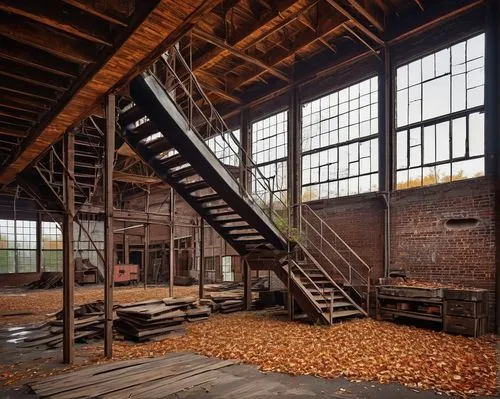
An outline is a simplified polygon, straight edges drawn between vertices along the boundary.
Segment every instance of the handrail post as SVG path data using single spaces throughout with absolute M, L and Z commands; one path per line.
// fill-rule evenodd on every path
M 329 323 L 331 326 L 333 319 L 333 311 L 334 295 L 334 291 L 332 290 L 330 294 L 330 300 L 329 317 Z
M 370 282 L 370 272 L 368 272 L 367 285 L 367 294 L 366 307 L 367 307 L 366 311 L 369 316 L 370 308 L 370 287 L 371 289 Z

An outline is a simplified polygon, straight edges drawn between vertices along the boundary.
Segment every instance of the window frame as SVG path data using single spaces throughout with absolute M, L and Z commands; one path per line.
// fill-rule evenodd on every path
M 379 162 L 379 139 L 381 134 L 380 123 L 380 77 L 378 73 L 371 72 L 345 85 L 339 86 L 301 102 L 300 107 L 300 116 L 301 126 L 300 135 L 301 143 L 300 148 L 301 170 L 301 197 L 304 202 L 338 198 L 356 195 L 361 195 L 380 191 L 379 180 L 380 171 Z M 314 123 L 304 126 L 304 107 L 317 101 L 335 94 L 338 96 L 344 90 L 349 90 L 353 87 L 368 81 L 369 90 L 366 95 L 371 98 L 366 105 L 360 105 L 359 101 L 363 95 L 359 93 L 357 97 L 358 104 L 356 108 L 351 110 L 348 105 L 352 100 L 349 96 L 346 102 L 348 106 L 347 111 L 340 113 L 340 98 L 337 102 L 337 113 L 321 120 L 321 105 L 318 112 L 320 116 L 316 123 L 319 133 L 318 137 L 321 143 L 321 122 L 328 121 L 346 114 L 348 118 L 346 127 L 348 136 L 350 127 L 356 125 L 361 127 L 360 110 L 364 108 L 370 108 L 370 115 L 366 122 L 370 125 L 370 134 L 361 137 L 358 129 L 358 136 L 353 138 L 348 137 L 345 141 L 340 141 L 340 123 L 337 124 L 337 141 L 324 146 L 304 150 L 304 127 L 312 127 Z M 337 167 L 337 177 L 323 181 L 319 177 L 317 182 L 312 183 L 310 174 L 308 183 L 304 183 L 304 157 L 320 154 L 326 151 L 337 150 L 337 165 L 339 164 L 339 149 L 358 143 L 358 156 L 356 162 L 348 161 L 347 177 L 340 177 L 340 169 Z M 370 172 L 360 173 L 360 161 L 365 158 L 360 156 L 360 147 L 361 143 L 370 143 Z M 316 198 L 303 200 L 308 187 L 320 187 Z M 369 191 L 360 190 L 360 177 L 369 177 L 370 187 Z M 358 163 L 358 173 L 349 177 L 350 163 Z M 350 111 L 358 111 L 358 121 L 351 125 L 350 116 Z M 352 179 L 357 179 L 357 190 L 351 194 L 349 184 Z M 346 182 L 347 191 L 346 195 L 340 195 L 340 185 Z M 324 183 L 328 185 L 327 196 L 322 196 L 321 187 Z M 377 86 L 374 92 L 371 88 L 371 83 L 374 78 Z M 372 170 L 372 159 L 373 155 L 377 166 Z M 336 185 L 336 190 L 332 191 L 329 185 Z M 371 133 L 372 126 L 375 126 L 376 133 Z M 372 106 L 375 106 L 375 112 L 372 116 Z M 372 154 L 373 142 L 376 149 Z M 327 162 L 328 167 L 333 163 Z M 333 191 L 336 195 L 330 195 Z M 371 96 L 375 97 L 373 102 Z M 312 115 L 312 112 L 306 116 Z M 318 167 L 321 169 L 321 163 Z M 329 105 L 329 109 L 333 107 Z
M 457 39 L 448 41 L 437 46 L 429 47 L 412 57 L 402 59 L 392 68 L 392 77 L 394 84 L 394 104 L 392 118 L 394 129 L 394 139 L 392 172 L 393 180 L 393 190 L 398 191 L 435 185 L 461 180 L 465 178 L 453 179 L 453 165 L 465 161 L 484 160 L 479 176 L 465 177 L 466 180 L 483 177 L 486 173 L 486 133 L 484 121 L 486 106 L 486 33 L 483 29 L 472 31 Z M 398 111 L 397 95 L 399 91 L 397 85 L 398 79 L 397 72 L 401 68 L 409 65 L 419 60 L 421 61 L 420 72 L 422 80 L 413 86 L 408 83 L 402 90 L 407 90 L 411 87 L 420 85 L 420 121 L 410 123 L 409 119 L 405 125 L 398 126 Z M 424 119 L 424 84 L 445 76 L 449 76 L 450 82 L 449 113 Z M 424 159 L 424 136 L 425 128 L 438 125 L 448 121 L 449 154 L 448 159 L 426 163 Z M 479 68 L 483 69 L 483 104 L 467 108 L 468 99 L 467 74 Z M 482 154 L 469 156 L 470 129 L 469 122 L 470 115 L 480 114 L 483 118 L 483 141 L 484 145 Z M 453 157 L 453 121 L 461 119 L 465 117 L 465 155 L 460 157 Z M 466 108 L 453 112 L 453 76 L 464 75 L 465 86 L 463 99 Z M 420 128 L 420 164 L 416 166 L 410 166 L 410 130 Z M 439 181 L 429 184 L 424 183 L 425 175 L 424 170 L 441 166 L 449 164 L 449 175 L 447 181 Z M 467 60 L 467 41 L 483 35 L 484 45 L 484 51 L 482 57 Z M 464 54 L 464 71 L 455 75 L 453 71 L 452 48 L 461 43 L 465 43 Z M 449 48 L 449 72 L 441 75 L 436 74 L 435 56 L 439 53 Z M 399 157 L 398 134 L 407 131 L 406 142 L 406 167 L 399 167 Z M 434 54 L 434 77 L 429 79 L 423 79 L 423 73 L 422 60 Z M 412 179 L 409 172 L 414 169 L 421 169 L 419 185 L 411 185 Z M 478 59 L 482 58 L 482 66 L 467 71 L 467 63 Z M 400 183 L 397 176 L 401 172 L 407 172 L 407 181 Z M 398 187 L 404 183 L 406 183 L 406 187 Z M 435 141 L 434 148 L 437 152 L 437 145 Z M 406 75 L 409 79 L 409 70 Z M 406 111 L 409 117 L 409 110 Z

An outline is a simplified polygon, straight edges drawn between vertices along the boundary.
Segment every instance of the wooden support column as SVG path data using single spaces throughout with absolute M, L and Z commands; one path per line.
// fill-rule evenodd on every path
M 252 278 L 250 264 L 246 258 L 247 257 L 242 257 L 242 263 L 244 279 L 244 310 L 251 310 L 252 304 L 252 293 L 251 289 L 252 283 Z
M 150 227 L 149 223 L 145 223 L 144 226 L 144 289 L 148 288 L 147 287 L 148 278 L 149 260 L 149 255 L 150 233 Z M 149 211 L 150 193 L 150 189 L 148 186 L 148 190 L 146 195 L 146 199 L 145 210 L 147 216 Z
M 42 222 L 41 213 L 37 211 L 36 220 L 36 269 L 37 273 L 43 272 L 42 267 L 42 238 L 41 240 L 42 232 Z
M 169 297 L 173 297 L 174 293 L 174 268 L 175 248 L 174 250 L 175 242 L 174 238 L 175 230 L 175 201 L 174 190 L 172 187 L 170 190 L 170 245 L 169 268 Z
M 486 25 L 485 60 L 485 122 L 485 173 L 495 182 L 496 196 L 495 207 L 496 223 L 496 263 L 500 265 L 500 150 L 500 64 L 500 4 L 495 0 L 489 0 L 487 4 L 487 10 L 486 15 L 487 21 Z M 500 274 L 498 266 L 496 271 L 495 298 L 496 320 L 496 333 L 500 335 Z
M 200 221 L 200 230 L 199 261 L 199 297 L 200 299 L 204 297 L 205 268 L 205 264 L 204 260 L 205 256 L 205 221 L 201 216 Z
M 124 234 L 123 247 L 123 260 L 124 264 L 128 264 L 130 263 L 129 244 L 129 236 L 126 234 Z M 125 228 L 127 223 L 125 221 L 124 226 Z
M 240 154 L 240 157 L 242 161 L 240 167 L 240 181 L 242 186 L 248 191 L 248 187 L 250 186 L 250 174 L 248 171 L 248 165 L 251 158 L 250 138 L 249 129 L 249 121 L 248 108 L 243 108 L 240 113 L 240 131 L 241 145 L 242 149 L 246 152 L 246 157 L 244 153 Z
M 243 108 L 240 113 L 240 122 L 241 144 L 242 149 L 246 152 L 246 157 L 243 153 L 241 157 L 242 161 L 242 165 L 240 165 L 240 180 L 243 187 L 247 192 L 251 192 L 251 172 L 250 174 L 248 168 L 251 163 L 251 135 L 249 127 L 249 108 Z M 251 271 L 249 263 L 245 257 L 241 257 L 241 265 L 243 269 L 244 297 L 244 307 L 246 310 L 250 310 L 252 304 L 251 283 Z
M 298 228 L 300 224 L 301 182 L 301 152 L 300 143 L 301 139 L 300 102 L 299 88 L 295 87 L 290 90 L 289 95 L 288 136 L 288 174 L 287 188 L 288 196 L 288 223 L 290 236 L 293 229 Z M 291 273 L 288 273 L 287 290 L 287 304 L 290 320 L 294 319 L 294 309 L 293 305 L 294 299 L 291 289 Z M 289 268 L 293 259 L 292 249 L 290 240 L 287 240 L 288 260 Z
M 390 266 L 391 250 L 391 218 L 390 199 L 395 177 L 394 173 L 393 162 L 395 158 L 394 121 L 395 100 L 394 89 L 394 77 L 392 71 L 392 64 L 390 47 L 387 43 L 384 48 L 384 62 L 379 74 L 379 105 L 379 130 L 381 133 L 379 136 L 379 189 L 384 197 L 385 206 L 384 215 L 384 276 L 388 276 Z
M 75 195 L 74 179 L 74 132 L 67 132 L 63 139 L 63 155 L 65 164 L 67 169 L 64 174 L 63 183 L 64 204 L 65 210 L 63 220 L 63 315 L 64 319 L 63 328 L 63 362 L 67 364 L 72 364 L 74 360 L 74 277 L 73 228 L 73 222 L 75 214 L 74 193 Z
M 113 292 L 114 280 L 113 249 L 113 171 L 115 143 L 115 128 L 116 124 L 115 105 L 115 96 L 112 94 L 107 97 L 106 110 L 105 154 L 104 173 L 104 190 L 105 212 L 105 238 L 104 242 L 105 262 L 105 285 L 104 289 L 105 315 L 104 350 L 106 358 L 112 358 L 113 333 L 112 329 L 113 323 Z

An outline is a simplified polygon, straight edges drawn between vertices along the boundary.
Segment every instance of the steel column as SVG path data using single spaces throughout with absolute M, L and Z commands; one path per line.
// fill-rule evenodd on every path
M 38 273 L 43 272 L 42 267 L 42 242 L 41 238 L 42 232 L 42 220 L 40 212 L 37 212 L 36 219 L 36 270 Z
M 205 251 L 205 221 L 201 216 L 200 221 L 200 235 L 199 258 L 200 261 L 199 266 L 199 297 L 200 299 L 204 297 L 205 267 L 204 257 Z
M 173 294 L 174 288 L 174 260 L 175 254 L 174 250 L 175 242 L 174 238 L 175 230 L 175 201 L 174 190 L 172 187 L 170 190 L 170 245 L 169 268 L 169 296 L 173 298 L 174 292 Z
M 105 262 L 105 285 L 104 289 L 105 315 L 104 350 L 106 358 L 112 358 L 113 330 L 112 332 L 113 323 L 113 267 L 114 269 L 113 260 L 113 174 L 115 141 L 115 131 L 116 121 L 115 96 L 112 94 L 107 97 L 106 110 L 106 120 L 104 170 L 104 188 L 105 214 L 105 238 L 104 242 Z
M 73 239 L 73 222 L 75 214 L 75 205 L 74 200 L 75 186 L 72 177 L 74 173 L 74 136 L 73 132 L 67 132 L 63 139 L 64 162 L 67 169 L 64 175 L 63 181 L 64 201 L 63 234 L 63 316 L 64 320 L 63 327 L 63 363 L 72 364 L 74 360 L 74 274 Z

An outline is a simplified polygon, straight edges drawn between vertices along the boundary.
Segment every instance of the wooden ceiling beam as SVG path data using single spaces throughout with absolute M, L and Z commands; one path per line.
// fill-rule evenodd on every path
M 23 130 L 12 128 L 13 127 L 2 126 L 2 124 L 0 121 L 0 136 L 3 135 L 11 137 L 22 138 L 26 137 L 27 136 L 27 132 Z M 17 143 L 11 143 L 14 145 Z
M 117 1 L 101 0 L 94 0 L 90 2 L 87 0 L 61 0 L 70 5 L 100 18 L 104 20 L 120 26 L 127 27 L 127 19 L 135 9 L 135 0 L 121 0 Z
M 10 104 L 14 108 L 22 110 L 37 112 L 41 112 L 46 110 L 50 107 L 42 100 L 35 99 L 31 97 L 12 93 L 11 91 L 7 91 L 0 89 L 0 102 L 5 105 Z
M 242 104 L 242 100 L 238 97 L 232 94 L 231 94 L 224 90 L 216 87 L 207 82 L 200 80 L 200 83 L 203 89 L 209 92 L 211 92 L 230 102 L 237 104 Z
M 0 88 L 13 93 L 17 93 L 38 99 L 52 102 L 56 102 L 56 97 L 55 92 L 51 89 L 39 87 L 35 87 L 25 82 L 20 81 L 13 79 L 0 79 Z
M 414 0 L 414 1 L 416 4 L 421 10 L 422 11 L 424 11 L 424 7 L 422 1 L 420 0 Z
M 281 18 L 281 14 L 285 12 L 289 8 L 295 4 L 299 0 L 280 0 L 276 5 L 275 10 L 270 10 L 263 13 L 258 20 L 245 27 L 236 30 L 232 36 L 226 39 L 227 44 L 233 47 L 237 46 L 250 35 L 267 25 L 275 18 Z M 216 46 L 216 47 L 209 50 L 203 54 L 196 55 L 194 58 L 193 70 L 197 69 L 215 62 L 217 62 L 218 58 L 230 54 L 226 51 Z
M 19 110 L 13 109 L 9 107 L 2 106 L 0 100 L 0 115 L 22 120 L 30 122 L 36 122 L 38 119 L 37 115 L 33 113 Z
M 27 82 L 39 86 L 50 88 L 59 91 L 64 91 L 69 88 L 71 81 L 65 78 L 41 71 L 35 68 L 17 64 L 17 63 L 7 60 L 0 60 L 0 75 L 6 76 Z
M 249 55 L 244 52 L 229 45 L 219 38 L 196 29 L 193 31 L 193 35 L 198 38 L 206 41 L 222 49 L 226 50 L 233 55 L 245 61 L 253 64 L 263 69 L 267 72 L 275 76 L 284 81 L 289 82 L 290 78 L 285 74 L 276 68 L 272 66 L 266 64 L 260 60 Z
M 0 15 L 0 35 L 7 37 L 17 42 L 43 50 L 65 60 L 82 64 L 92 63 L 95 62 L 96 48 L 89 43 L 84 41 L 59 32 L 55 29 L 42 26 L 40 24 L 26 21 L 14 16 Z
M 300 17 L 305 14 L 319 3 L 319 0 L 311 0 L 310 3 L 300 10 L 290 15 L 272 28 L 261 35 L 254 40 L 249 44 L 244 47 L 244 50 L 247 50 L 252 47 L 256 45 L 269 37 L 285 28 L 286 26 L 295 21 L 298 20 L 300 21 Z
M 382 23 L 366 8 L 361 5 L 358 0 L 348 0 L 349 4 L 361 15 L 372 24 L 375 28 L 381 32 L 384 32 L 384 27 Z M 420 0 L 415 0 L 418 1 Z
M 316 32 L 309 30 L 297 35 L 295 42 L 295 47 L 289 51 L 284 51 L 279 48 L 275 48 L 267 54 L 267 60 L 268 64 L 274 66 L 286 60 L 292 56 L 298 51 L 321 39 L 339 29 L 346 20 L 346 18 L 342 15 L 337 13 L 332 16 L 330 15 L 325 16 L 320 22 Z M 238 89 L 240 86 L 249 81 L 259 78 L 262 72 L 256 72 L 242 75 L 228 81 L 228 87 L 232 90 Z
M 384 41 L 375 34 L 363 24 L 359 21 L 347 10 L 343 7 L 335 0 L 326 0 L 328 4 L 329 4 L 335 9 L 349 19 L 355 27 L 359 29 L 363 34 L 372 40 L 376 43 L 382 46 L 384 45 Z
M 0 36 L 0 58 L 17 62 L 21 64 L 36 68 L 40 70 L 49 72 L 61 76 L 72 78 L 76 78 L 78 75 L 78 65 L 64 60 L 59 59 L 43 51 L 21 44 Z
M 84 14 L 80 11 L 71 7 L 61 7 L 61 4 L 51 0 L 46 0 L 42 1 L 36 0 L 26 0 L 13 2 L 5 0 L 0 0 L 0 10 L 21 16 L 67 33 L 90 41 L 108 46 L 112 46 L 112 41 L 108 30 L 104 23 L 100 21 L 96 21 L 94 17 Z
M 385 13 L 383 14 L 389 14 L 391 11 L 390 7 L 383 1 L 385 0 L 373 0 L 376 5 Z
M 0 117 L 0 128 L 17 129 L 20 131 L 25 131 L 31 127 L 33 123 L 31 123 L 8 117 L 8 116 L 3 115 L 1 116 Z

